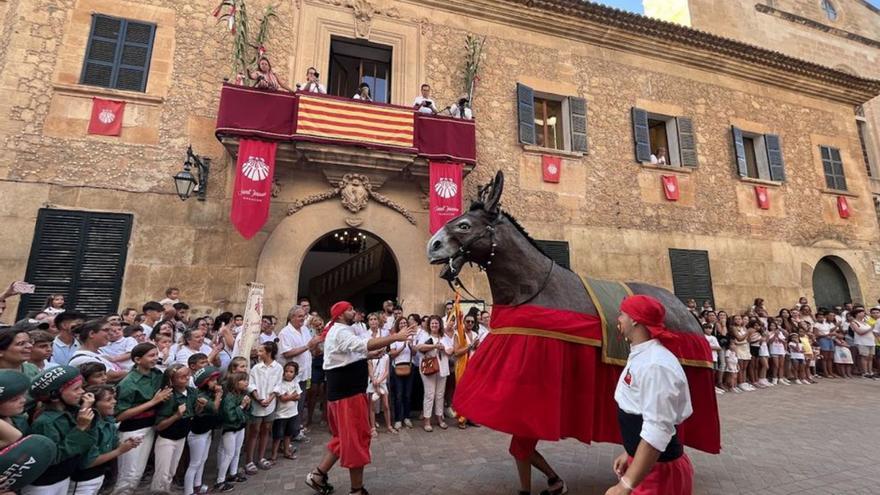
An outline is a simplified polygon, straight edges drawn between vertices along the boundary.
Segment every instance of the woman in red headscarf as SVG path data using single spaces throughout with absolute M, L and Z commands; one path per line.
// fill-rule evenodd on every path
M 326 379 L 328 421 L 332 437 L 327 446 L 328 452 L 320 463 L 306 478 L 306 484 L 321 495 L 327 495 L 335 489 L 328 482 L 328 472 L 339 460 L 342 467 L 349 469 L 351 482 L 350 495 L 369 495 L 363 484 L 363 469 L 370 461 L 370 446 L 371 436 L 369 418 L 369 403 L 366 393 L 369 376 L 367 360 L 367 352 L 387 347 L 392 342 L 410 340 L 415 332 L 415 328 L 410 328 L 386 337 L 370 338 L 369 334 L 360 336 L 351 325 L 354 321 L 355 311 L 350 303 L 342 301 L 332 305 L 330 322 L 324 330 L 324 356 L 323 367 Z
M 634 295 L 622 300 L 618 322 L 619 333 L 630 342 L 631 348 L 627 363 L 619 379 L 614 397 L 618 407 L 618 418 L 625 452 L 615 459 L 613 467 L 619 479 L 618 484 L 608 489 L 605 495 L 691 495 L 693 480 L 693 468 L 676 433 L 676 427 L 691 415 L 693 411 L 686 375 L 677 358 L 665 345 L 673 345 L 678 336 L 663 327 L 665 308 L 656 299 L 642 295 Z

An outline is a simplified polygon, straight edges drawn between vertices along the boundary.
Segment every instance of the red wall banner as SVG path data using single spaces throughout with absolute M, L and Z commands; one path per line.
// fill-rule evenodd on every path
M 88 133 L 93 134 L 113 136 L 120 136 L 122 129 L 122 124 L 125 105 L 125 101 L 117 101 L 98 98 L 93 98 L 93 106 L 88 129 Z
M 766 210 L 770 208 L 770 199 L 766 187 L 762 186 L 754 186 L 755 191 L 757 203 L 759 208 Z
M 244 238 L 249 239 L 253 237 L 265 223 L 268 218 L 274 174 L 277 143 L 246 139 L 241 139 L 239 145 L 238 156 L 230 217 L 232 223 Z
M 542 155 L 542 170 L 544 182 L 553 183 L 559 183 L 561 176 L 562 162 L 560 157 Z
M 430 233 L 432 234 L 439 230 L 449 220 L 462 214 L 462 165 L 458 163 L 445 163 L 431 162 L 429 171 L 430 181 L 429 211 L 430 215 Z
M 839 215 L 840 217 L 845 219 L 850 217 L 850 209 L 846 197 L 842 196 L 837 196 L 837 204 Z
M 662 175 L 661 178 L 666 199 L 672 201 L 677 201 L 680 197 L 680 190 L 678 182 L 676 176 L 670 176 Z

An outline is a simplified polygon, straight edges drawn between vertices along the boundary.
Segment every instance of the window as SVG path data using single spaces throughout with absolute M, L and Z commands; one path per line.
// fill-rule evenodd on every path
M 155 25 L 101 15 L 93 13 L 91 31 L 81 77 L 82 84 L 118 89 L 145 92 L 146 88 L 153 41 L 155 33 Z
M 690 118 L 669 116 L 651 113 L 639 108 L 632 108 L 633 133 L 635 146 L 635 156 L 637 162 L 693 167 L 697 167 L 697 158 L 693 122 Z
M 833 3 L 829 0 L 822 0 L 821 5 L 822 10 L 824 11 L 827 18 L 831 21 L 836 21 L 838 17 L 838 13 L 836 8 Z
M 781 182 L 785 180 L 784 164 L 779 135 L 751 133 L 732 126 L 733 141 L 738 175 L 749 178 Z
M 586 152 L 588 148 L 587 135 L 587 103 L 585 99 L 572 96 L 562 96 L 536 92 L 531 87 L 517 83 L 517 102 L 519 142 L 523 144 L 539 146 L 544 148 L 576 152 Z
M 670 262 L 675 295 L 683 302 L 693 298 L 699 304 L 707 300 L 714 303 L 714 298 L 708 253 L 707 251 L 697 250 L 669 249 Z
M 847 189 L 841 157 L 839 149 L 826 146 L 820 146 L 821 157 L 827 186 L 830 189 L 845 191 Z
M 566 241 L 535 240 L 535 242 L 541 251 L 560 266 L 570 270 L 570 258 L 569 243 Z
M 859 137 L 862 156 L 867 172 L 867 177 L 874 177 L 875 175 L 872 170 L 872 166 L 869 149 L 870 135 L 865 117 L 861 116 L 856 118 L 857 122 L 857 128 Z
M 359 86 L 363 81 L 369 85 L 372 97 L 374 102 L 391 103 L 391 74 L 392 48 L 387 46 L 360 40 L 333 37 L 331 41 L 330 62 L 330 71 L 327 90 L 329 94 L 349 98 L 356 94 Z
M 100 317 L 118 311 L 119 300 L 132 224 L 132 216 L 127 214 L 103 213 L 49 209 L 39 209 L 25 280 L 36 285 L 34 294 L 23 295 L 18 314 L 20 320 L 30 311 L 43 310 L 49 295 L 57 293 L 65 295 L 67 308 L 81 312 L 90 317 Z

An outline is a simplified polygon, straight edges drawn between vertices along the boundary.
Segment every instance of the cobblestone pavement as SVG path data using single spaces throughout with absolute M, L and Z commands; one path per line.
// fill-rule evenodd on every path
M 853 379 L 841 384 L 838 380 L 821 380 L 819 384 L 807 386 L 779 386 L 766 390 L 719 397 L 723 433 L 722 454 L 715 456 L 688 450 L 696 470 L 694 494 L 818 494 L 837 495 L 880 494 L 880 380 Z M 381 433 L 372 445 L 373 462 L 366 470 L 366 486 L 373 495 L 463 495 L 516 494 L 516 477 L 512 461 L 507 452 L 509 437 L 485 428 L 425 432 L 417 428 L 394 435 Z M 616 480 L 609 466 L 621 447 L 607 444 L 584 445 L 572 440 L 555 443 L 540 443 L 538 447 L 567 482 L 572 495 L 602 494 Z M 317 430 L 309 444 L 300 445 L 299 460 L 280 460 L 278 465 L 236 486 L 234 493 L 307 495 L 312 493 L 303 483 L 304 477 L 323 455 L 327 434 Z M 348 472 L 337 467 L 330 474 L 339 495 L 349 493 Z M 543 489 L 543 480 L 535 476 L 533 494 Z M 214 479 L 213 461 L 205 471 L 206 479 Z

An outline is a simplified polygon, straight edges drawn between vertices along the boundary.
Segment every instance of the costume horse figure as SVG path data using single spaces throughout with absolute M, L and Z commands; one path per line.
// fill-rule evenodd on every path
M 487 272 L 493 301 L 491 331 L 470 361 L 456 389 L 453 406 L 457 413 L 479 424 L 513 435 L 509 451 L 515 459 L 523 492 L 527 494 L 531 481 L 531 466 L 548 476 L 548 489 L 541 494 L 560 495 L 568 490 L 536 447 L 537 442 L 574 438 L 586 443 L 594 441 L 621 443 L 614 391 L 628 353 L 628 345 L 620 340 L 613 326 L 616 314 L 608 318 L 603 312 L 603 301 L 615 312 L 620 299 L 628 294 L 644 294 L 659 300 L 666 308 L 665 326 L 672 331 L 676 342 L 663 342 L 685 366 L 694 412 L 676 431 L 683 444 L 711 453 L 720 452 L 720 430 L 715 396 L 711 352 L 697 320 L 677 298 L 666 289 L 642 283 L 616 283 L 585 280 L 573 272 L 559 266 L 539 249 L 517 222 L 500 209 L 504 178 L 499 170 L 493 182 L 481 188 L 479 196 L 466 213 L 450 221 L 429 240 L 427 252 L 431 264 L 445 264 L 440 277 L 453 282 L 466 262 L 477 264 Z M 620 291 L 617 304 L 613 300 L 614 290 Z

